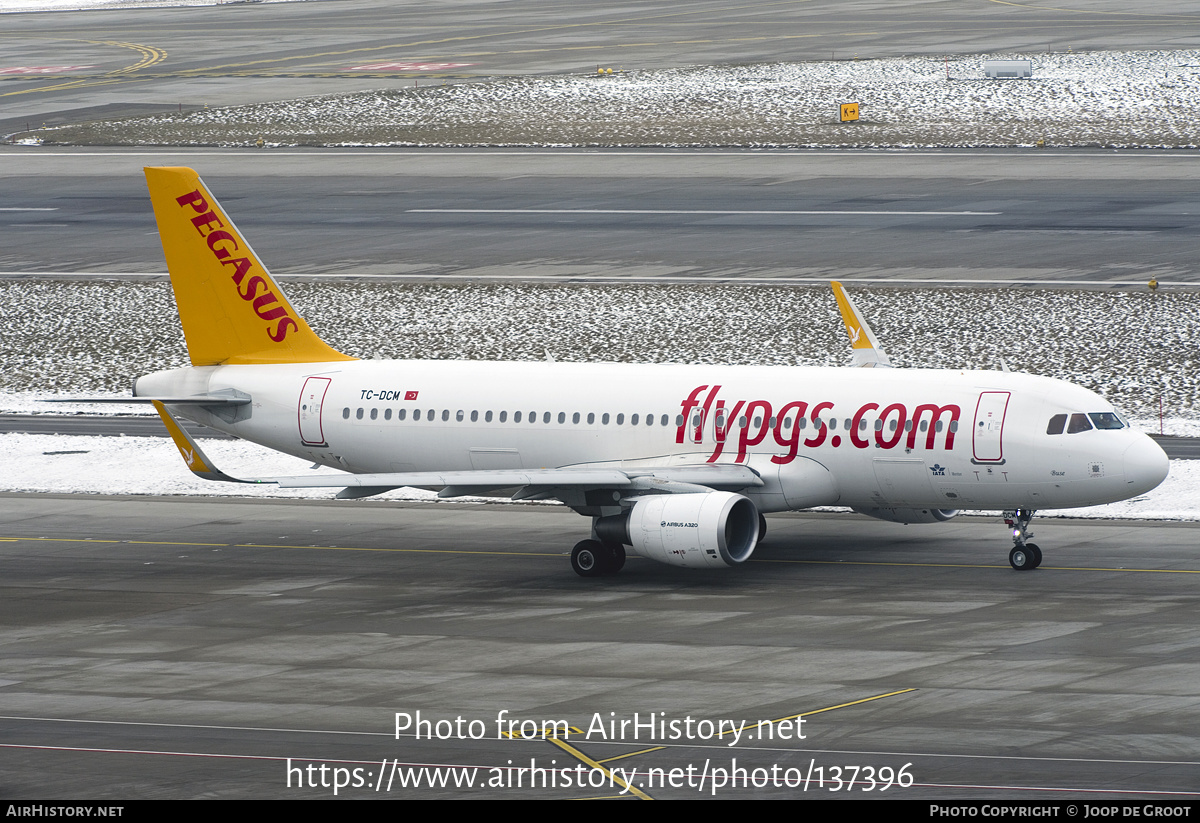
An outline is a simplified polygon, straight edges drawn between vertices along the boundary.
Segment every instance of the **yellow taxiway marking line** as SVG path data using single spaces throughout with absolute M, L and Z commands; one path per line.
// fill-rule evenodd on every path
M 235 63 L 207 67 L 195 71 L 204 71 L 327 57 L 339 57 L 343 55 L 381 51 L 389 49 L 403 49 L 426 45 L 485 40 L 508 36 L 604 27 L 635 22 L 701 14 L 703 10 L 684 11 L 579 23 L 542 26 L 483 34 L 446 37 L 369 47 L 363 47 Z M 774 6 L 793 6 L 796 0 L 778 0 L 778 2 L 750 3 L 722 8 L 721 12 L 737 9 L 762 9 Z M 188 71 L 181 71 L 180 75 L 186 75 Z
M 890 697 L 917 691 L 919 689 L 913 688 L 907 688 L 872 696 L 832 706 L 800 713 L 770 721 L 768 722 L 777 723 L 782 721 L 805 717 L 878 700 Z
M 78 543 L 249 548 L 370 552 L 510 556 L 552 558 L 557 559 L 563 556 L 562 552 L 541 552 L 450 550 L 410 548 L 389 548 L 322 546 L 309 546 L 290 544 L 248 544 L 106 539 L 0 536 L 1 542 L 67 542 Z M 1008 566 L 983 564 L 915 563 L 873 561 L 807 560 L 765 559 L 751 558 L 750 563 L 897 567 L 1010 570 Z M 1120 573 L 1187 574 L 1200 574 L 1200 569 L 1157 569 L 1102 567 L 1059 567 L 1041 566 L 1038 571 L 1066 571 Z M 635 555 L 630 555 L 631 560 L 642 559 Z
M 168 55 L 166 51 L 152 46 L 118 41 L 98 40 L 76 40 L 95 45 L 106 45 L 138 51 L 142 58 L 137 62 L 128 66 L 110 71 L 103 74 L 51 85 L 0 94 L 3 97 L 39 92 L 81 88 L 122 82 L 141 70 L 157 64 L 165 60 Z
M 350 547 L 255 544 L 207 543 L 179 542 L 175 541 L 99 539 L 83 538 L 17 537 L 0 536 L 1 542 L 62 542 L 96 544 L 141 545 L 186 546 L 237 548 L 265 548 L 370 552 L 490 555 L 562 558 L 562 553 L 479 551 Z
M 545 739 L 592 768 L 600 770 L 611 782 L 621 786 L 631 793 L 644 800 L 654 800 L 649 795 L 618 777 L 611 771 L 603 766 L 600 762 L 596 761 L 574 747 L 554 737 L 546 737 Z
M 306 549 L 344 551 L 403 553 L 421 553 L 444 554 L 512 556 L 562 558 L 562 553 L 554 553 L 487 551 L 453 550 L 378 548 L 319 546 L 274 545 L 268 544 L 228 544 L 232 547 L 295 549 Z
M 760 720 L 759 723 L 765 723 L 776 724 L 784 721 L 793 720 L 866 703 L 890 697 L 917 691 L 917 688 L 907 688 L 886 693 L 876 695 L 823 708 L 799 713 L 772 720 Z M 720 732 L 715 736 L 719 738 L 732 733 L 732 730 Z
M 666 746 L 657 746 L 637 751 L 606 758 L 597 762 L 604 763 L 609 763 L 631 757 L 663 750 L 667 748 Z
M 561 748 L 591 767 L 600 769 L 613 781 L 625 787 L 643 799 L 653 799 L 616 776 L 610 771 L 604 768 L 603 764 L 667 749 L 667 746 L 657 746 L 600 760 L 593 760 L 577 749 L 552 736 L 547 736 L 543 738 Z M 775 724 L 863 704 L 895 696 L 916 692 L 917 688 L 906 688 L 863 698 L 809 711 L 802 712 L 772 720 L 761 720 L 758 724 L 765 723 Z M 715 737 L 720 738 L 732 731 L 719 732 Z
M 1116 16 L 1151 17 L 1169 20 L 1196 20 L 1196 16 L 1175 15 L 1147 12 L 1128 12 L 1085 9 L 1078 9 L 1044 6 L 1028 3 L 1013 2 L 1009 0 L 988 0 L 988 2 L 1004 5 L 1034 10 L 1044 10 L 1082 14 L 1094 14 Z
M 899 567 L 932 568 L 995 569 L 1006 569 L 1006 566 L 990 564 L 911 563 L 875 561 L 826 561 L 804 560 L 768 559 L 753 558 L 748 562 L 761 563 L 824 565 L 890 566 Z M 1042 566 L 1037 570 L 1052 571 L 1076 571 L 1187 574 L 1200 574 L 1200 570 L 1176 569 L 1155 569 L 1092 567 L 1062 567 Z

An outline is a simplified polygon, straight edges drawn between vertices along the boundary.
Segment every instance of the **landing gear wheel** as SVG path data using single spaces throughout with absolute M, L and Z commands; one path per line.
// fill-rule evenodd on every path
M 582 577 L 594 577 L 602 575 L 608 567 L 610 554 L 604 545 L 597 541 L 591 540 L 584 540 L 575 545 L 571 553 L 571 564 L 574 571 Z
M 605 573 L 615 574 L 620 571 L 625 564 L 627 558 L 625 547 L 620 544 L 612 543 L 614 544 L 603 544 L 605 549 L 609 551 L 608 565 Z
M 761 511 L 758 516 L 759 531 L 756 546 L 764 541 L 767 533 L 767 523 Z
M 1026 546 L 1017 546 L 1012 549 L 1009 556 L 1010 565 L 1016 570 L 1021 571 L 1031 570 L 1037 567 L 1035 559 L 1037 555 Z
M 1032 555 L 1032 565 L 1028 568 L 1036 569 L 1041 565 L 1042 559 L 1042 552 L 1036 544 L 1028 543 L 1024 547 L 1026 551 Z

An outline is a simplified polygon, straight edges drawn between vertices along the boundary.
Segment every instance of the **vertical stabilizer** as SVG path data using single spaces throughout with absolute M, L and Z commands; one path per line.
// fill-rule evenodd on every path
M 854 365 L 860 367 L 891 367 L 889 359 L 877 340 L 870 326 L 862 316 L 840 282 L 830 281 L 843 320 L 851 342 Z
M 185 167 L 146 167 L 145 173 L 191 362 L 196 366 L 231 364 L 303 363 L 354 360 L 323 343 L 289 302 L 281 289 L 193 170 Z

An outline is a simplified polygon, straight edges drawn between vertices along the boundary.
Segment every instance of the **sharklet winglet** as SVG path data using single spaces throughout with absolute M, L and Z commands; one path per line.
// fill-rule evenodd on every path
M 891 363 L 878 341 L 873 331 L 839 281 L 831 281 L 831 285 L 845 326 L 851 342 L 854 366 L 863 367 L 890 368 Z

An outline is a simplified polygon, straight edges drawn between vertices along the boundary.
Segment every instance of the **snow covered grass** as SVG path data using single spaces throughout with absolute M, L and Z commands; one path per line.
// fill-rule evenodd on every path
M 48 143 L 124 145 L 251 145 L 261 136 L 268 145 L 413 145 L 742 146 L 882 147 L 893 146 L 1030 146 L 1042 139 L 1049 146 L 1194 147 L 1200 144 L 1200 52 L 1192 51 L 961 55 L 945 62 L 941 56 L 689 68 L 580 76 L 520 77 L 415 89 L 374 91 L 62 127 L 36 133 Z M 992 81 L 984 76 L 985 59 L 1032 59 L 1033 79 Z M 839 103 L 860 102 L 860 122 L 838 123 Z
M 270 497 L 331 499 L 336 489 L 280 489 L 272 485 L 256 486 L 205 481 L 189 473 L 169 438 L 37 435 L 0 433 L 0 452 L 6 456 L 0 463 L 0 491 L 13 492 Z M 1143 497 L 1111 505 L 1069 510 L 1041 512 L 1039 516 L 1134 519 L 1200 520 L 1200 461 L 1175 461 L 1171 462 L 1171 473 L 1163 485 Z M 309 474 L 308 463 L 247 442 L 205 440 L 203 446 L 209 457 L 228 473 L 240 477 Z M 399 489 L 371 499 L 390 500 L 436 500 L 435 493 L 412 489 Z M 322 468 L 320 474 L 337 473 Z
M 535 284 L 317 283 L 290 283 L 288 295 L 317 331 L 335 347 L 358 357 L 505 360 L 600 361 L 798 365 L 847 365 L 850 352 L 833 298 L 827 287 Z M 899 367 L 999 368 L 1002 360 L 1012 369 L 1070 380 L 1102 394 L 1156 432 L 1160 401 L 1175 434 L 1196 434 L 1200 391 L 1200 296 L 1194 293 L 931 288 L 905 289 L 851 286 L 852 294 Z M 188 364 L 169 284 L 165 282 L 0 281 L 0 411 L 31 410 L 31 397 L 104 393 L 127 394 L 136 376 Z M 40 410 L 61 414 L 64 408 L 42 404 Z

